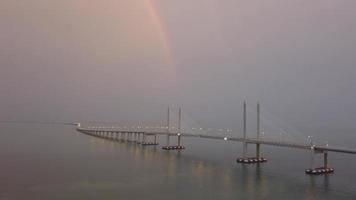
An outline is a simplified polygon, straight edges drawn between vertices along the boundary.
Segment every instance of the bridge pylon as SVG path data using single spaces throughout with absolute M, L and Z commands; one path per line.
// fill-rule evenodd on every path
M 247 106 L 246 101 L 244 101 L 243 106 L 243 144 L 242 142 L 243 148 L 243 153 L 242 157 L 238 158 L 237 158 L 236 162 L 238 163 L 249 164 L 260 163 L 265 162 L 268 160 L 262 157 L 261 156 L 260 147 L 260 143 L 256 143 L 256 155 L 255 157 L 251 157 L 247 156 L 248 152 L 247 133 Z M 261 139 L 260 138 L 260 105 L 258 101 L 257 106 L 257 140 Z
M 176 135 L 177 135 L 177 145 L 173 145 L 173 146 L 169 144 L 170 130 L 169 126 L 170 124 L 170 115 L 169 108 L 168 106 L 167 119 L 167 132 L 168 130 L 167 138 L 167 142 L 166 146 L 163 146 L 162 149 L 165 150 L 181 150 L 185 149 L 185 147 L 181 145 L 181 134 L 182 136 L 181 129 L 181 120 L 182 118 L 181 107 L 179 107 L 178 118 L 178 131 Z

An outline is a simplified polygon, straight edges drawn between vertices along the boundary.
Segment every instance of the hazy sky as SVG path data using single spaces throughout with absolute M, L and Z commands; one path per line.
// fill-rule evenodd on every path
M 356 108 L 354 104 L 356 97 L 356 0 L 183 0 L 179 1 L 157 0 L 105 0 L 99 1 L 77 0 L 0 0 L 0 120 L 97 121 L 108 121 L 124 123 L 138 121 L 150 123 L 163 120 L 167 105 L 182 105 L 185 113 L 202 125 L 236 128 L 240 122 L 242 101 L 246 99 L 251 107 L 260 99 L 264 109 L 284 120 L 304 132 L 328 132 L 356 134 Z

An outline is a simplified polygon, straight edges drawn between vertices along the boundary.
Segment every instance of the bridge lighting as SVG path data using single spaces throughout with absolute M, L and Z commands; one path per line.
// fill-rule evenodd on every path
M 229 139 L 226 137 L 224 137 L 224 140 L 227 141 Z
M 177 136 L 180 136 L 182 134 L 178 133 Z
M 203 130 L 203 128 L 200 128 L 200 130 Z

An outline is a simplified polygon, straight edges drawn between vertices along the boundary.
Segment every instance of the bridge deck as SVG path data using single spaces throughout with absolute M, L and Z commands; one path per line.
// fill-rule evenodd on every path
M 242 137 L 217 136 L 213 135 L 202 134 L 184 133 L 180 133 L 180 137 L 189 137 L 204 138 L 209 139 L 222 140 L 238 142 L 244 142 L 252 144 L 260 144 L 274 146 L 303 149 L 309 150 L 313 148 L 317 151 L 328 151 L 332 152 L 352 154 L 356 154 L 356 149 L 343 148 L 318 145 L 311 146 L 310 144 L 296 143 L 288 142 L 284 141 L 280 141 L 261 139 L 249 138 L 245 139 Z M 92 132 L 99 131 L 109 133 L 141 133 L 147 135 L 164 135 L 177 136 L 177 133 L 160 132 L 152 131 L 142 131 L 120 130 L 98 130 L 81 128 L 77 128 L 78 131 L 83 132 Z

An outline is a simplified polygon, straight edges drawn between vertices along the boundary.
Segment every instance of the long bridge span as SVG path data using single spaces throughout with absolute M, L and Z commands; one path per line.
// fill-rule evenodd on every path
M 198 138 L 216 140 L 221 140 L 235 142 L 243 143 L 242 156 L 237 159 L 237 163 L 250 164 L 268 161 L 261 156 L 260 146 L 262 145 L 275 146 L 287 148 L 303 149 L 311 152 L 311 159 L 310 168 L 306 170 L 306 173 L 311 174 L 322 174 L 334 172 L 334 169 L 328 166 L 328 152 L 331 152 L 347 154 L 356 154 L 356 149 L 345 148 L 341 147 L 336 147 L 325 145 L 314 144 L 311 138 L 308 142 L 302 143 L 298 143 L 287 141 L 281 141 L 263 138 L 260 135 L 260 107 L 258 103 L 257 108 L 257 137 L 252 138 L 247 136 L 246 131 L 246 103 L 244 103 L 243 120 L 243 137 L 234 137 L 230 135 L 218 135 L 200 134 L 185 132 L 181 132 L 181 110 L 179 107 L 178 130 L 174 132 L 170 131 L 169 108 L 167 114 L 167 127 L 163 130 L 158 131 L 152 130 L 138 130 L 126 128 L 100 127 L 82 127 L 80 123 L 77 123 L 77 131 L 89 135 L 115 141 L 132 142 L 142 145 L 159 145 L 156 140 L 160 136 L 166 136 L 166 145 L 161 148 L 165 150 L 182 150 L 186 148 L 181 145 L 181 137 L 192 138 Z M 315 154 L 323 154 L 324 161 L 322 167 L 314 167 L 314 158 Z M 247 145 L 256 145 L 255 157 L 247 157 Z M 170 140 L 171 137 L 177 137 L 177 145 L 171 145 Z

